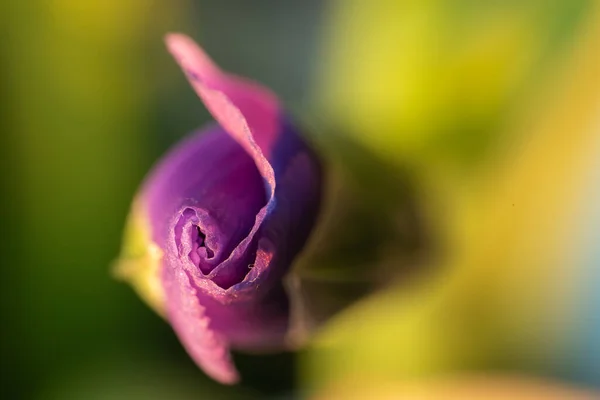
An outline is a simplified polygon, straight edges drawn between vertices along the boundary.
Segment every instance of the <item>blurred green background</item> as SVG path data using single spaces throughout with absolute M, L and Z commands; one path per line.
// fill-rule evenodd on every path
M 599 116 L 598 7 L 594 1 L 576 0 L 483 2 L 461 1 L 383 1 L 106 0 L 26 0 L 0 3 L 0 135 L 1 195 L 2 397 L 18 399 L 125 399 L 289 397 L 369 370 L 390 381 L 460 371 L 508 370 L 543 375 L 589 386 L 600 385 L 600 304 L 598 297 L 600 258 L 592 252 L 600 239 L 598 216 L 600 140 Z M 197 39 L 223 68 L 270 86 L 307 125 L 330 170 L 326 207 L 313 245 L 299 270 L 306 307 L 305 325 L 317 326 L 367 292 L 384 290 L 328 323 L 306 355 L 234 356 L 243 378 L 242 386 L 227 388 L 210 381 L 188 358 L 168 326 L 109 272 L 119 251 L 122 227 L 135 191 L 148 168 L 172 144 L 210 118 L 165 50 L 162 37 L 168 31 L 182 31 Z M 565 229 L 577 239 L 548 235 Z M 569 291 L 556 283 L 570 281 Z M 557 217 L 555 210 L 573 210 Z

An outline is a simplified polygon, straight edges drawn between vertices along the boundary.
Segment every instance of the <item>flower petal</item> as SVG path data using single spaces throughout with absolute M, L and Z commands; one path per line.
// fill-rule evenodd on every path
M 278 101 L 275 95 L 267 89 L 248 80 L 222 72 L 198 45 L 190 38 L 181 34 L 169 34 L 166 38 L 167 47 L 185 73 L 190 83 L 211 113 L 219 123 L 255 160 L 260 171 L 274 190 L 274 174 L 272 169 L 265 161 L 265 155 L 269 155 L 277 138 L 280 114 Z
M 146 247 L 160 249 L 152 254 L 161 254 L 154 264 L 160 268 L 146 269 L 142 279 L 135 281 L 138 288 L 161 286 L 164 305 L 160 305 L 189 354 L 209 375 L 223 383 L 234 383 L 239 378 L 229 356 L 229 347 L 250 350 L 269 350 L 284 347 L 289 323 L 289 303 L 281 281 L 295 256 L 303 247 L 317 215 L 321 191 L 320 165 L 291 122 L 281 111 L 276 97 L 268 90 L 254 83 L 222 72 L 192 40 L 181 34 L 167 36 L 167 45 L 187 75 L 188 80 L 220 125 L 207 128 L 183 141 L 166 155 L 148 177 L 136 202 L 151 229 Z

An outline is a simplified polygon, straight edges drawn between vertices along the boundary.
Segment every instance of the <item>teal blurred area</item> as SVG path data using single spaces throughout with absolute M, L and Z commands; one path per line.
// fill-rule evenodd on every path
M 240 388 L 225 388 L 209 380 L 188 358 L 167 324 L 136 297 L 131 288 L 111 277 L 111 264 L 119 252 L 122 229 L 134 194 L 148 168 L 173 143 L 208 120 L 208 114 L 164 48 L 163 35 L 170 31 L 183 31 L 197 38 L 224 67 L 263 81 L 292 103 L 301 101 L 306 92 L 309 62 L 321 13 L 317 0 L 294 4 L 291 8 L 276 1 L 252 3 L 244 1 L 48 0 L 27 0 L 0 4 L 1 154 L 1 208 L 2 398 L 25 399 L 130 399 L 199 398 L 235 398 L 288 392 L 294 387 L 292 355 L 262 357 L 240 356 L 237 361 L 246 379 Z
M 585 273 L 582 276 L 582 299 L 578 308 L 582 324 L 574 340 L 576 350 L 573 355 L 573 364 L 576 368 L 563 367 L 565 374 L 573 379 L 592 385 L 600 385 L 600 329 L 600 245 L 600 205 L 600 157 L 596 162 L 589 187 L 589 192 L 582 204 L 581 209 L 586 222 L 581 224 L 582 229 L 579 252 Z M 600 151 L 600 133 L 595 144 Z

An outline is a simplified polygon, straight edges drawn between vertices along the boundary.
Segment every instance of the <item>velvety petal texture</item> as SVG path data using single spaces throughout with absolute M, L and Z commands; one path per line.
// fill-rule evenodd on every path
M 199 366 L 215 379 L 224 383 L 233 383 L 240 379 L 230 359 L 230 347 L 248 350 L 271 350 L 283 347 L 289 323 L 289 305 L 282 281 L 294 257 L 302 248 L 309 235 L 319 208 L 321 185 L 319 163 L 281 108 L 275 95 L 257 84 L 221 71 L 189 37 L 173 33 L 166 38 L 167 45 L 193 87 L 217 122 L 186 138 L 166 155 L 148 176 L 136 200 L 130 221 L 129 241 L 137 241 L 137 245 L 125 250 L 121 268 L 122 275 L 130 279 L 143 297 L 169 320 L 185 348 Z

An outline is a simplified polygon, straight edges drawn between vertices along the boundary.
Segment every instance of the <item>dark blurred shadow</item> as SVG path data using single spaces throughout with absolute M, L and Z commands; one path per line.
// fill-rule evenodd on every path
M 295 271 L 298 277 L 295 296 L 299 296 L 304 322 L 310 326 L 318 326 L 335 314 L 359 299 L 392 283 L 408 283 L 415 274 L 423 273 L 424 257 L 431 257 L 434 253 L 434 241 L 423 211 L 419 206 L 419 191 L 410 169 L 389 165 L 349 137 L 332 129 L 323 134 L 313 136 L 318 148 L 324 149 L 331 156 L 325 168 L 328 172 L 324 207 L 318 228 L 310 242 L 309 250 Z

